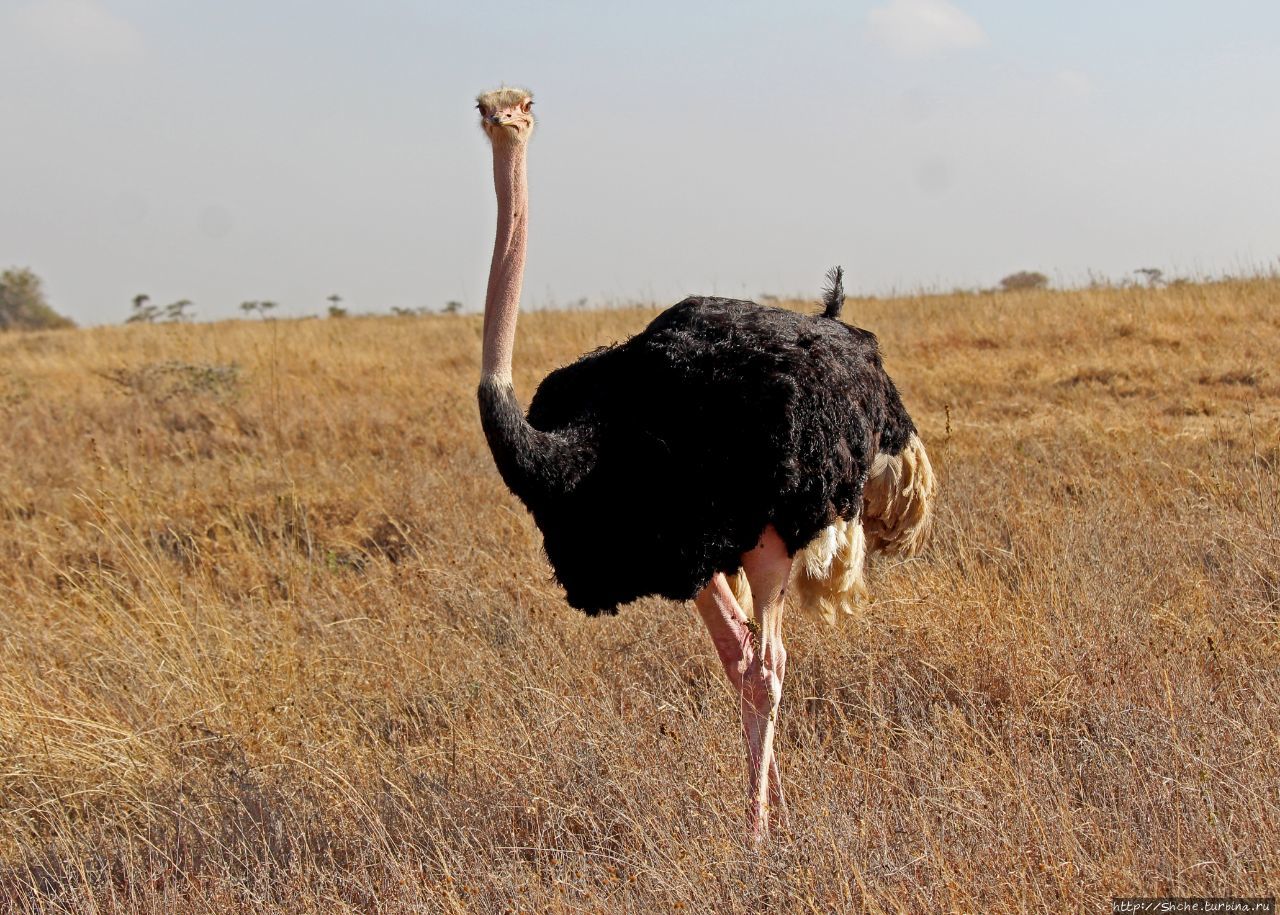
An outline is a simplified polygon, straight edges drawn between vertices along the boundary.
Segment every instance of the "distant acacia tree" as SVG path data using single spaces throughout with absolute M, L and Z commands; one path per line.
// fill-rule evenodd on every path
M 193 307 L 191 300 L 181 299 L 163 307 L 158 306 L 152 303 L 149 294 L 137 294 L 132 301 L 132 310 L 125 323 L 155 323 L 161 320 L 172 323 L 178 323 L 190 321 L 195 315 L 187 310 Z
M 185 299 L 181 299 L 166 306 L 164 310 L 165 321 L 179 323 L 189 321 L 194 315 L 187 312 L 187 309 L 192 307 L 193 303 L 189 300 Z
M 251 314 L 256 311 L 265 320 L 267 312 L 278 307 L 278 303 L 267 300 L 252 300 L 242 302 L 240 306 L 241 310 L 247 314 Z
M 74 326 L 74 322 L 56 313 L 46 302 L 40 278 L 28 268 L 13 267 L 0 274 L 0 330 L 15 329 L 54 329 Z
M 1032 271 L 1020 271 L 1006 276 L 1000 280 L 1000 286 L 1003 291 L 1015 291 L 1041 289 L 1047 287 L 1049 280 L 1047 276 L 1041 273 Z
M 1161 285 L 1164 281 L 1163 272 L 1160 268 L 1147 267 L 1138 269 L 1133 272 L 1144 277 L 1150 287 L 1155 287 Z
M 442 310 L 443 313 L 452 315 L 460 312 L 463 306 L 463 305 L 460 301 L 450 300 L 444 306 Z
M 160 314 L 160 308 L 150 303 L 150 296 L 146 294 L 136 294 L 132 301 L 132 309 L 130 316 L 126 319 L 126 323 L 153 323 Z

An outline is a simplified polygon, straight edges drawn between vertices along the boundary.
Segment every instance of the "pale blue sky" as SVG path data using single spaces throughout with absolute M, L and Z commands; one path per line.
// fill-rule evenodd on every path
M 471 109 L 474 94 L 504 81 L 534 89 L 540 123 L 530 153 L 532 220 L 525 306 L 589 301 L 675 301 L 685 294 L 817 293 L 825 268 L 842 262 L 856 292 L 990 284 L 1014 269 L 1040 269 L 1066 284 L 1154 265 L 1173 273 L 1214 273 L 1275 265 L 1280 245 L 1280 2 L 953 0 L 781 3 L 742 2 L 338 3 L 321 0 L 0 0 L 0 265 L 29 265 L 44 277 L 54 306 L 87 324 L 122 320 L 135 293 L 194 300 L 199 318 L 232 317 L 244 299 L 275 299 L 286 316 L 321 312 L 334 291 L 358 311 L 481 302 L 494 226 L 488 149 Z

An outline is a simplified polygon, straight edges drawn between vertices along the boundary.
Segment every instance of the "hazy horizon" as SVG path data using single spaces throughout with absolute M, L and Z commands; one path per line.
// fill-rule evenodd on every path
M 239 316 L 241 300 L 274 300 L 282 317 L 322 313 L 334 292 L 355 312 L 482 303 L 495 214 L 487 148 L 471 104 L 476 93 L 505 81 L 534 89 L 540 123 L 530 151 L 531 231 L 525 305 L 675 301 L 687 293 L 818 296 L 825 269 L 841 262 L 850 294 L 989 286 L 1015 270 L 1039 270 L 1065 285 L 1157 266 L 1169 276 L 1233 273 L 1272 266 L 1280 253 L 1280 185 L 1274 175 L 1280 144 L 1274 87 L 1280 84 L 1280 8 L 1243 3 L 1020 4 L 993 0 L 871 0 L 859 3 L 652 5 L 613 10 L 566 0 L 530 8 L 496 2 L 444 9 L 391 0 L 350 8 L 331 2 L 149 4 L 138 0 L 0 0 L 0 157 L 0 267 L 28 266 L 44 279 L 51 305 L 83 324 L 120 322 L 139 292 L 160 304 L 190 298 L 201 321 Z

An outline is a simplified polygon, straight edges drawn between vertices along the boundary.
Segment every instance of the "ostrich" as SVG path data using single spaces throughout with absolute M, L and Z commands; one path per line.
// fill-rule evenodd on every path
M 525 415 L 512 387 L 512 357 L 529 222 L 525 156 L 534 125 L 532 94 L 522 89 L 502 88 L 477 97 L 482 127 L 492 146 L 498 227 L 485 300 L 479 404 L 482 426 L 501 478 L 531 513 L 544 538 L 545 552 L 570 605 L 591 615 L 616 612 L 618 606 L 647 595 L 694 601 L 739 701 L 748 758 L 748 835 L 758 842 L 768 834 L 771 807 L 785 821 L 786 813 L 772 745 L 787 662 L 781 629 L 783 598 L 789 587 L 802 606 L 832 620 L 864 591 L 862 571 L 866 551 L 916 552 L 929 526 L 935 477 L 916 429 L 882 364 L 875 335 L 838 321 L 843 302 L 841 269 L 831 271 L 821 314 L 811 316 L 726 298 L 690 297 L 668 309 L 630 340 L 589 353 L 544 378 Z

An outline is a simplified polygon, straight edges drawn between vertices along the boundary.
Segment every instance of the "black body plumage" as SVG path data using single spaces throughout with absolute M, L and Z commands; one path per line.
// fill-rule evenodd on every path
M 741 554 L 755 546 L 765 526 L 772 522 L 793 555 L 838 517 L 852 519 L 860 511 L 863 485 L 876 452 L 898 454 L 916 430 L 882 364 L 875 335 L 834 319 L 843 298 L 838 273 L 824 302 L 824 315 L 810 316 L 739 300 L 692 296 L 662 313 L 642 332 L 620 344 L 595 351 L 550 374 L 538 388 L 525 419 L 510 384 L 484 381 L 479 392 L 483 426 L 503 480 L 529 509 L 543 534 L 546 553 L 570 604 L 590 614 L 615 612 L 618 606 L 646 595 L 691 599 L 717 571 L 736 571 Z

